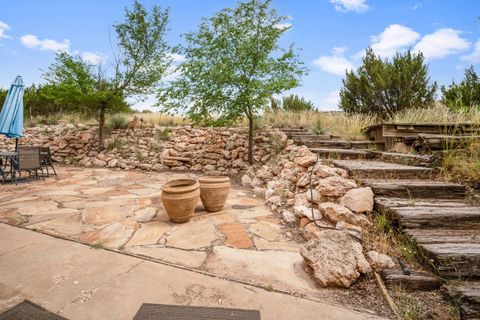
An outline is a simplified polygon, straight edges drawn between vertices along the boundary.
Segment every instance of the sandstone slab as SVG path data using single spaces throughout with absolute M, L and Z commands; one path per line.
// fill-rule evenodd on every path
M 129 247 L 143 245 L 157 244 L 161 237 L 172 227 L 170 224 L 157 221 L 141 224 L 140 228 L 136 230 L 136 231 L 125 246 L 125 247 Z
M 166 240 L 166 246 L 173 247 L 183 249 L 197 249 L 206 247 L 210 246 L 213 241 L 220 237 L 217 235 L 215 227 L 209 219 L 202 219 L 200 220 L 192 220 L 182 225 L 175 231 L 168 236 Z
M 218 226 L 221 232 L 226 236 L 226 241 L 225 239 L 224 245 L 235 248 L 241 249 L 245 249 L 252 248 L 253 244 L 250 238 L 241 224 L 237 222 L 231 223 L 222 224 Z
M 165 261 L 175 264 L 181 265 L 187 267 L 196 268 L 200 268 L 206 259 L 207 255 L 204 251 L 188 251 L 180 249 L 168 248 L 158 245 L 150 245 L 146 246 L 137 246 L 128 248 L 127 252 L 135 254 Z

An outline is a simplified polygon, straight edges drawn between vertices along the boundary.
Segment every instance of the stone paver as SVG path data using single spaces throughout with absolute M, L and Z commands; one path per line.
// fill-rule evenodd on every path
M 166 245 L 170 247 L 174 247 L 184 249 L 197 249 L 207 247 L 211 245 L 212 241 L 218 239 L 217 231 L 215 227 L 209 219 L 203 219 L 199 220 L 194 220 L 188 223 L 182 224 L 179 228 L 166 238 Z
M 241 223 L 236 222 L 232 223 L 220 224 L 219 228 L 226 237 L 224 244 L 227 246 L 240 249 L 247 249 L 252 247 L 253 243 L 243 227 Z
M 171 228 L 171 224 L 165 223 L 158 221 L 151 222 L 142 224 L 140 228 L 136 231 L 125 246 L 126 247 L 136 246 L 143 245 L 157 244 L 161 237 Z
M 289 320 L 321 318 L 326 320 L 339 319 L 380 319 L 372 314 L 349 310 L 343 307 L 307 300 L 201 274 L 103 250 L 94 250 L 84 245 L 5 225 L 0 222 L 0 313 L 25 299 L 28 299 L 71 320 L 103 319 L 108 320 L 131 320 L 143 303 L 151 303 L 256 309 L 261 311 L 262 320 Z

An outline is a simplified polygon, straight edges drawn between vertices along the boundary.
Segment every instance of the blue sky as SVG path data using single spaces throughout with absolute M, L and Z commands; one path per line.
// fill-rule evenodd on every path
M 403 51 L 409 48 L 425 53 L 429 66 L 431 78 L 441 85 L 463 78 L 464 69 L 473 64 L 480 72 L 480 1 L 475 0 L 273 0 L 273 5 L 280 14 L 289 16 L 292 28 L 286 33 L 281 43 L 286 46 L 293 42 L 297 48 L 301 48 L 300 56 L 311 72 L 302 80 L 302 86 L 292 91 L 308 98 L 321 110 L 337 110 L 338 93 L 345 69 L 354 68 L 360 63 L 363 50 L 369 45 L 383 57 L 390 57 L 397 51 Z M 28 0 L 16 1 L 0 0 L 0 86 L 6 89 L 17 75 L 22 75 L 26 84 L 42 82 L 41 75 L 54 60 L 55 50 L 67 50 L 94 62 L 100 55 L 105 62 L 113 55 L 109 42 L 109 33 L 113 33 L 112 24 L 123 20 L 123 9 L 133 1 L 121 0 L 84 0 L 80 1 L 50 0 Z M 169 42 L 173 45 L 182 41 L 180 35 L 196 29 L 202 17 L 211 15 L 225 7 L 234 6 L 237 0 L 143 0 L 147 7 L 157 4 L 171 9 Z M 148 107 L 152 100 L 136 105 L 140 108 Z

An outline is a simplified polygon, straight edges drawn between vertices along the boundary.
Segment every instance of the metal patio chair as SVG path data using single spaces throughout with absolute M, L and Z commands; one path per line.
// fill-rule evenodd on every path
M 30 176 L 35 175 L 36 180 L 40 179 L 40 176 L 45 182 L 41 160 L 41 151 L 40 147 L 19 147 L 16 161 L 12 164 L 14 165 L 13 172 L 13 179 L 17 184 L 17 177 L 16 173 L 18 172 L 20 176 L 22 171 L 28 172 Z M 41 176 L 38 174 L 40 170 Z
M 41 162 L 42 166 L 46 168 L 47 176 L 48 178 L 50 175 L 49 168 L 51 168 L 54 176 L 57 176 L 56 171 L 53 165 L 53 161 L 51 151 L 49 146 L 45 147 L 40 147 L 41 155 Z

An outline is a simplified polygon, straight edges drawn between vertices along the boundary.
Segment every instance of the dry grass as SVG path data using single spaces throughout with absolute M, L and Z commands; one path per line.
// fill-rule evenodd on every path
M 311 131 L 318 134 L 322 134 L 327 133 L 347 139 L 354 140 L 364 139 L 362 129 L 377 122 L 375 118 L 370 116 L 356 115 L 347 115 L 342 112 L 317 112 L 313 111 L 299 112 L 276 111 L 274 112 L 267 112 L 261 116 L 259 120 L 262 125 L 267 125 L 276 127 L 291 128 L 296 128 L 300 127 Z

